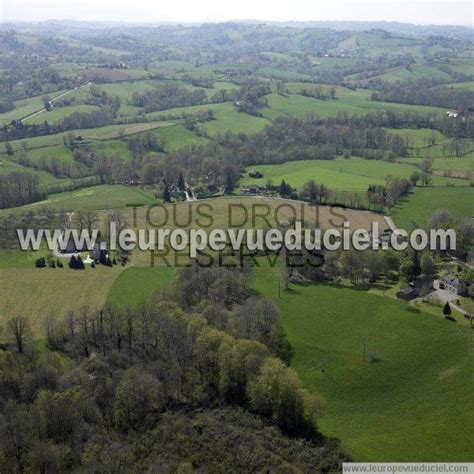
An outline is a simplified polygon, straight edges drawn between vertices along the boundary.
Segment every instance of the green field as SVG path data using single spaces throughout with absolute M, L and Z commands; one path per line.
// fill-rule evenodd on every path
M 132 135 L 146 131 L 169 126 L 175 125 L 177 122 L 165 121 L 148 121 L 150 122 L 110 125 L 93 129 L 74 130 L 66 133 L 72 133 L 76 136 L 79 135 L 85 139 L 102 141 L 114 139 L 124 136 Z M 10 142 L 15 152 L 20 151 L 22 142 L 27 141 L 29 149 L 38 148 L 45 148 L 57 145 L 63 145 L 65 133 L 59 133 L 59 134 L 40 136 L 23 140 L 14 140 Z M 0 155 L 5 154 L 4 148 L 0 150 Z
M 101 91 L 105 91 L 109 96 L 116 96 L 120 97 L 121 101 L 126 103 L 131 100 L 133 93 L 140 92 L 148 90 L 152 90 L 157 83 L 153 81 L 135 81 L 133 82 L 125 82 L 106 84 L 101 84 L 97 86 Z
M 50 124 L 54 124 L 59 121 L 68 116 L 76 112 L 83 113 L 89 113 L 99 109 L 99 107 L 93 105 L 83 104 L 80 104 L 63 107 L 53 107 L 51 111 L 45 111 L 31 117 L 25 120 L 24 123 L 31 125 L 32 124 L 41 124 L 46 121 Z
M 29 173 L 35 174 L 39 179 L 40 185 L 47 186 L 64 182 L 64 180 L 55 177 L 49 173 L 42 171 L 37 171 L 30 168 L 25 167 L 17 163 L 0 159 L 0 175 L 2 175 L 14 172 Z
M 256 170 L 261 172 L 264 177 L 257 180 L 248 176 L 241 180 L 241 186 L 246 186 L 252 184 L 265 184 L 269 178 L 278 186 L 283 179 L 293 187 L 299 188 L 310 179 L 314 179 L 317 183 L 326 185 L 329 189 L 344 191 L 366 191 L 370 184 L 384 184 L 385 178 L 389 176 L 408 178 L 417 168 L 407 164 L 394 163 L 378 160 L 351 159 L 347 160 L 337 159 L 339 160 L 304 160 L 275 165 L 265 165 L 249 167 L 247 171 Z M 432 186 L 445 186 L 449 184 L 460 186 L 469 184 L 469 180 L 460 180 L 436 176 L 432 176 Z
M 136 306 L 145 303 L 151 294 L 159 290 L 170 286 L 176 274 L 176 267 L 131 267 L 122 272 L 115 281 L 107 296 L 107 300 L 118 305 L 129 306 Z
M 377 78 L 391 82 L 400 81 L 408 82 L 425 78 L 434 79 L 447 82 L 453 79 L 451 75 L 442 71 L 434 65 L 424 64 L 415 64 L 409 71 L 404 67 L 395 68 L 391 71 L 377 77 Z
M 163 141 L 166 151 L 174 151 L 185 146 L 205 144 L 208 142 L 208 139 L 199 136 L 187 129 L 185 125 L 179 124 L 178 125 L 157 129 L 152 132 L 153 134 Z
M 82 271 L 69 270 L 66 260 L 64 268 L 49 269 L 49 268 L 35 269 L 33 260 L 29 268 L 0 268 L 0 288 L 2 288 L 2 298 L 0 298 L 0 314 L 2 323 L 8 318 L 19 315 L 28 315 L 35 336 L 43 335 L 45 331 L 44 322 L 48 316 L 62 317 L 70 310 L 76 310 L 87 305 L 94 309 L 98 309 L 105 303 L 107 294 L 113 283 L 124 267 L 117 267 L 111 268 L 98 265 L 96 269 L 88 268 Z
M 437 188 L 415 188 L 408 197 L 399 202 L 393 210 L 393 218 L 397 226 L 401 228 L 407 229 L 426 224 L 432 214 L 438 209 L 448 209 L 451 214 L 460 217 L 472 217 L 474 214 L 474 187 L 441 187 Z
M 474 90 L 474 81 L 469 81 L 471 82 L 465 82 L 449 84 L 448 86 L 452 88 L 457 88 L 470 90 Z
M 371 101 L 370 98 L 372 91 L 365 89 L 359 89 L 354 91 L 344 87 L 336 86 L 336 99 L 319 100 L 311 97 L 307 97 L 297 94 L 301 89 L 311 90 L 319 86 L 323 91 L 327 92 L 331 86 L 327 85 L 317 85 L 302 83 L 289 83 L 284 86 L 289 90 L 291 94 L 282 95 L 274 94 L 267 96 L 269 104 L 269 108 L 262 109 L 262 114 L 268 118 L 274 118 L 280 115 L 288 115 L 303 116 L 308 113 L 312 113 L 322 117 L 334 117 L 341 113 L 346 113 L 352 115 L 364 115 L 371 112 L 388 110 L 395 112 L 411 111 L 426 114 L 440 114 L 445 113 L 446 109 L 435 107 L 410 105 L 394 103 L 388 103 L 375 101 Z
M 468 328 L 422 313 L 406 310 L 401 302 L 355 290 L 322 285 L 294 286 L 279 299 L 275 275 L 267 269 L 259 269 L 253 286 L 261 295 L 274 299 L 281 311 L 282 323 L 295 353 L 292 365 L 308 390 L 324 396 L 327 402 L 324 415 L 319 419 L 319 426 L 325 434 L 339 437 L 357 461 L 472 461 L 474 453 L 470 437 L 471 428 L 474 423 L 474 409 L 469 396 L 473 388 L 474 361 L 472 357 L 472 341 Z M 378 361 L 370 362 L 371 354 Z
M 464 157 L 434 158 L 432 168 L 433 170 L 460 171 L 466 171 L 464 172 L 474 171 L 474 156 L 468 156 Z M 423 160 L 423 158 L 409 158 L 402 160 L 408 163 L 421 163 Z
M 46 200 L 15 208 L 14 211 L 24 211 L 41 207 L 48 207 L 56 209 L 73 211 L 86 210 L 97 210 L 117 208 L 123 208 L 128 204 L 149 205 L 157 202 L 153 195 L 146 192 L 137 187 L 126 186 L 122 185 L 100 185 L 81 189 L 70 192 L 66 192 L 53 194 Z M 0 211 L 0 215 L 12 212 L 12 209 L 5 209 Z
M 239 133 L 240 132 L 250 134 L 257 133 L 269 123 L 265 118 L 257 117 L 237 111 L 233 105 L 228 103 L 225 103 L 210 107 L 214 112 L 215 120 L 206 123 L 205 128 L 211 136 L 215 135 L 219 133 L 224 133 L 229 130 L 235 133 Z
M 19 100 L 14 103 L 15 109 L 0 115 L 0 124 L 7 124 L 14 120 L 18 120 L 36 112 L 36 111 L 41 110 L 44 106 L 42 98 L 43 96 L 41 95 Z M 50 94 L 50 98 L 54 98 L 66 91 L 61 91 Z
M 401 128 L 399 129 L 387 129 L 390 133 L 394 133 L 400 135 L 406 139 L 408 144 L 409 148 L 423 147 L 427 146 L 426 140 L 433 138 L 436 140 L 436 143 L 440 143 L 447 139 L 440 131 L 423 128 L 419 129 L 413 129 Z

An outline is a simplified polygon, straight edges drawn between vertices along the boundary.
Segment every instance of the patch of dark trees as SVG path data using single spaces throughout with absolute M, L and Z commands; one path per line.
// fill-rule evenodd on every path
M 442 86 L 430 87 L 422 82 L 412 83 L 402 83 L 398 82 L 392 83 L 384 82 L 379 84 L 376 91 L 371 94 L 371 100 L 376 101 L 390 102 L 428 106 L 450 108 L 463 112 L 474 112 L 474 91 L 466 89 L 446 86 Z
M 46 194 L 40 186 L 38 177 L 32 173 L 14 172 L 0 176 L 0 209 L 20 206 L 45 199 Z

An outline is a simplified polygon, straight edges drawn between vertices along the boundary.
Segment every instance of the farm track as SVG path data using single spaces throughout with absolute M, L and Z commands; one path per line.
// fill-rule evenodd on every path
M 92 85 L 92 82 L 87 82 L 89 83 L 82 85 L 84 86 L 77 87 L 73 89 L 66 91 L 63 93 L 51 99 L 50 103 L 52 104 L 53 103 L 59 99 L 77 90 L 79 90 L 89 86 Z M 23 122 L 28 119 L 38 115 L 41 113 L 46 111 L 46 107 L 42 109 L 37 111 L 32 114 L 29 115 L 20 119 L 20 122 L 24 123 Z

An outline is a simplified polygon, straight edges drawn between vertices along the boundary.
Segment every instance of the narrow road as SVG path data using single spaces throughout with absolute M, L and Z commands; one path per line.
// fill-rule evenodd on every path
M 83 88 L 91 85 L 93 83 L 89 82 L 79 87 L 66 91 L 55 97 L 51 99 L 50 104 L 52 105 L 54 101 L 55 101 L 61 98 L 70 93 Z M 42 109 L 37 111 L 25 117 L 20 120 L 22 122 L 39 114 L 46 111 L 46 107 Z
M 194 197 L 190 197 L 190 196 L 187 190 L 184 191 L 186 197 L 186 201 L 188 202 L 192 202 L 198 200 Z
M 387 216 L 384 215 L 383 217 L 385 221 L 390 228 L 391 231 L 393 232 L 398 229 L 397 228 L 394 222 L 391 217 Z

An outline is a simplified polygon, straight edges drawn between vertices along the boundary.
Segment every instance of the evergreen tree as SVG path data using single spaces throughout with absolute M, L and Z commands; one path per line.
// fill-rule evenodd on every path
M 421 265 L 419 252 L 415 251 L 414 252 L 412 257 L 414 277 L 415 276 L 419 276 L 421 273 Z
M 177 186 L 180 191 L 184 191 L 185 189 L 185 182 L 184 177 L 181 171 L 180 170 L 177 182 Z
M 99 263 L 103 265 L 106 265 L 107 263 L 107 252 L 104 250 L 100 250 L 99 255 Z
M 289 193 L 288 186 L 285 181 L 286 180 L 282 180 L 282 181 L 280 185 L 279 190 L 280 195 L 285 196 L 287 196 Z
M 69 268 L 73 269 L 77 269 L 78 267 L 77 259 L 76 259 L 75 255 L 72 255 L 69 262 Z
M 164 202 L 168 203 L 171 202 L 171 195 L 168 186 L 165 185 L 163 193 L 163 198 Z
M 450 302 L 446 302 L 443 308 L 443 313 L 445 316 L 449 316 L 451 313 L 451 309 L 449 303 Z

